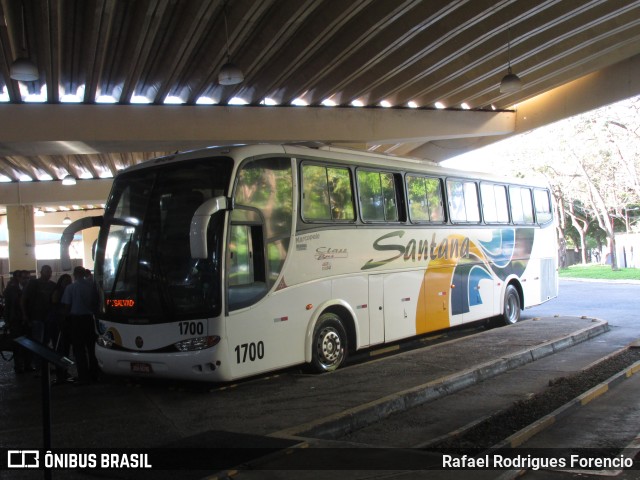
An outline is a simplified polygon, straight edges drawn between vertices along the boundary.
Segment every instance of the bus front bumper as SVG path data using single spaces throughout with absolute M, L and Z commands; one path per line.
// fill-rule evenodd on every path
M 224 374 L 220 360 L 216 360 L 215 349 L 211 349 L 181 353 L 166 353 L 162 354 L 138 352 L 130 352 L 111 349 L 96 345 L 95 351 L 99 366 L 104 373 L 112 375 L 188 380 L 206 382 L 216 382 L 228 380 Z

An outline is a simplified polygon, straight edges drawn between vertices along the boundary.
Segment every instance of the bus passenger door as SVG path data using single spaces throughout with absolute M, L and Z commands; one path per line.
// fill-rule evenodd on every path
M 385 339 L 384 334 L 384 275 L 369 275 L 369 344 L 372 345 L 383 343 Z

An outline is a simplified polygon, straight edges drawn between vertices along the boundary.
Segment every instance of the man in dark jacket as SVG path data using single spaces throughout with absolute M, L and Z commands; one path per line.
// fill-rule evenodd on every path
M 24 315 L 28 325 L 31 329 L 32 339 L 48 347 L 50 340 L 50 330 L 48 332 L 46 323 L 52 306 L 51 296 L 57 284 L 51 280 L 52 272 L 52 268 L 48 265 L 42 265 L 41 272 L 39 279 L 30 279 L 24 289 L 21 301 Z

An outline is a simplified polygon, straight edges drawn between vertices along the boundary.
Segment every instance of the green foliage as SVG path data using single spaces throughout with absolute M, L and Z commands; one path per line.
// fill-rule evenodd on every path
M 640 280 L 640 269 L 627 268 L 616 270 L 612 270 L 610 266 L 606 265 L 575 265 L 565 269 L 558 270 L 560 278 L 567 278 L 603 280 Z

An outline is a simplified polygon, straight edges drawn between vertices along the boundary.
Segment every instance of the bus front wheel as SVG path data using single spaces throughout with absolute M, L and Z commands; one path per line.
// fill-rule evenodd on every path
M 312 357 L 311 366 L 313 370 L 319 373 L 333 371 L 343 364 L 347 356 L 347 337 L 345 329 L 339 316 L 332 313 L 325 313 L 319 317 L 318 323 L 314 331 L 312 349 Z
M 510 285 L 506 288 L 504 300 L 504 310 L 501 319 L 503 324 L 510 325 L 517 323 L 520 319 L 521 310 L 520 305 L 520 298 L 517 289 L 512 285 Z

